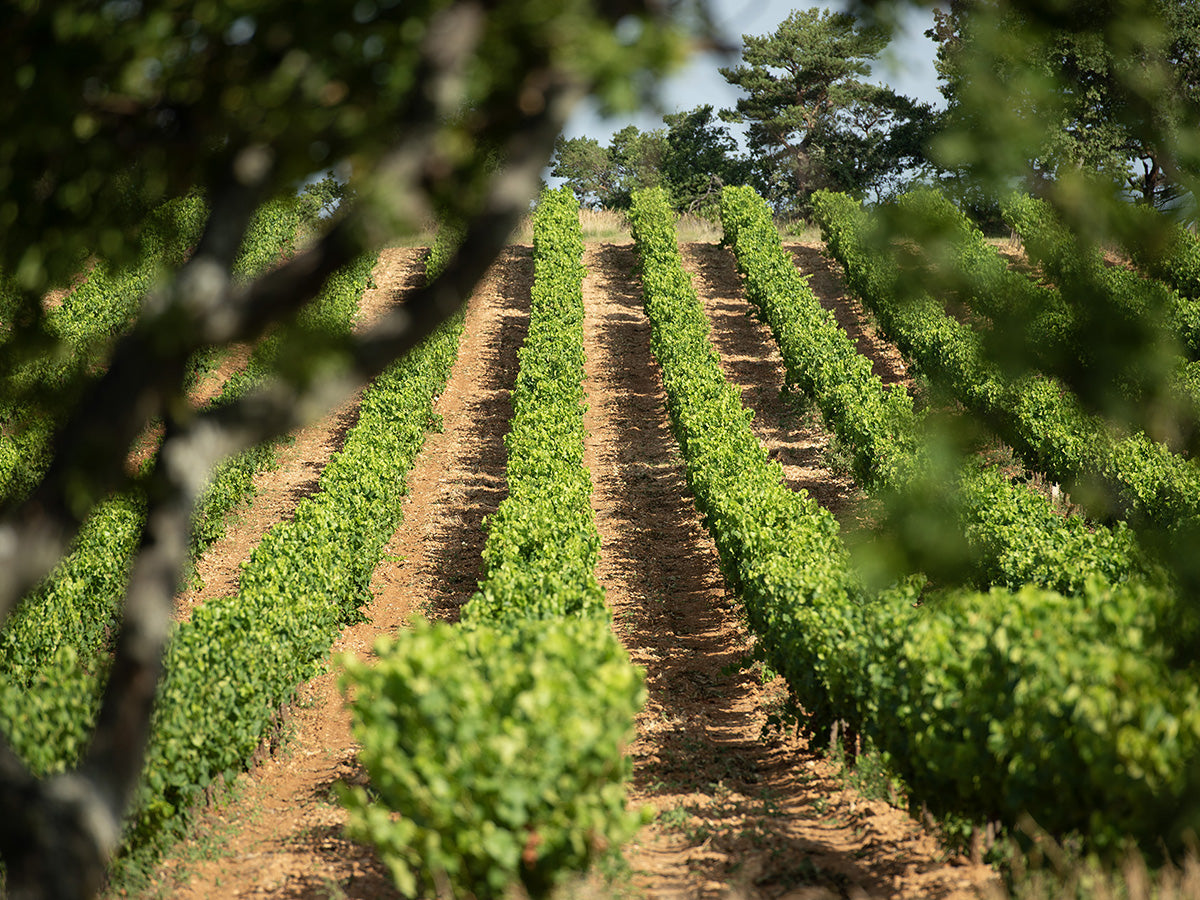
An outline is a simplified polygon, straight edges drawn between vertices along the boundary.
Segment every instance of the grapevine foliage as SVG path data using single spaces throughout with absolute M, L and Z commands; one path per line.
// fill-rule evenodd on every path
M 719 550 L 727 580 L 739 591 L 767 662 L 784 676 L 817 727 L 838 719 L 873 740 L 919 801 L 932 810 L 1015 823 L 1027 814 L 1054 834 L 1080 834 L 1097 850 L 1118 853 L 1130 836 L 1152 852 L 1164 840 L 1181 847 L 1200 801 L 1200 781 L 1190 764 L 1200 743 L 1195 682 L 1170 666 L 1169 652 L 1156 637 L 1155 616 L 1164 604 L 1152 585 L 1133 579 L 1113 584 L 1090 578 L 1073 597 L 1035 586 L 948 591 L 935 602 L 912 606 L 920 583 L 908 580 L 876 593 L 857 582 L 835 521 L 803 492 L 791 492 L 750 431 L 747 416 L 724 377 L 707 335 L 708 324 L 683 270 L 663 197 L 652 191 L 636 196 L 632 215 L 655 354 L 662 366 L 671 420 L 686 460 L 688 479 Z
M 434 893 L 444 887 L 482 899 L 503 897 L 515 882 L 535 898 L 631 836 L 644 818 L 625 809 L 625 783 L 632 763 L 622 750 L 631 736 L 633 718 L 646 697 L 642 678 L 613 634 L 603 592 L 594 575 L 600 545 L 590 505 L 591 480 L 583 464 L 582 240 L 577 204 L 568 188 L 543 193 L 533 220 L 535 273 L 528 335 L 520 351 L 511 430 L 506 439 L 509 494 L 491 519 L 484 555 L 488 575 L 465 606 L 459 626 L 420 624 L 378 644 L 379 663 L 347 662 L 347 685 L 352 687 L 355 728 L 376 799 L 360 788 L 344 792 L 353 835 L 376 844 L 401 891 Z

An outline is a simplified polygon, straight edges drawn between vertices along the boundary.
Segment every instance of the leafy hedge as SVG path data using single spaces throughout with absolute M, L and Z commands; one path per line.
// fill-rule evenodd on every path
M 332 274 L 316 298 L 306 305 L 295 322 L 260 341 L 253 351 L 248 365 L 236 373 L 225 383 L 219 396 L 212 401 L 213 406 L 231 403 L 251 389 L 273 370 L 280 368 L 281 348 L 289 348 L 282 361 L 284 369 L 303 359 L 311 364 L 314 351 L 307 349 L 320 343 L 320 335 L 344 335 L 349 333 L 358 310 L 363 288 L 370 276 L 376 257 L 371 254 L 364 254 Z M 223 534 L 228 513 L 253 492 L 253 476 L 275 464 L 277 447 L 288 439 L 253 447 L 226 460 L 217 467 L 197 501 L 191 529 L 191 549 L 194 558 Z
M 441 392 L 455 356 L 460 325 L 446 327 L 379 377 L 363 396 L 358 422 L 320 477 L 320 491 L 300 503 L 292 520 L 272 528 L 244 566 L 238 596 L 216 599 L 194 611 L 192 619 L 178 628 L 168 649 L 143 784 L 126 838 L 127 847 L 144 847 L 172 828 L 203 788 L 246 764 L 299 682 L 318 671 L 340 626 L 358 616 L 374 565 L 400 518 L 405 475 L 431 421 L 433 398 Z M 35 771 L 60 770 L 72 764 L 88 735 L 103 677 L 103 660 L 65 646 L 40 668 L 28 693 L 6 689 L 0 696 L 0 708 L 21 726 L 8 737 Z M 365 260 L 355 272 L 333 280 L 327 290 L 350 295 L 328 298 L 331 307 L 355 308 L 365 283 Z
M 460 323 L 451 323 L 380 375 L 361 398 L 357 423 L 321 474 L 319 492 L 300 502 L 291 520 L 272 527 L 243 566 L 239 594 L 205 603 L 177 632 L 169 647 L 142 798 L 135 821 L 134 840 L 157 831 L 215 777 L 237 770 L 252 755 L 280 707 L 291 700 L 296 685 L 319 670 L 340 627 L 358 617 L 374 567 L 401 518 L 405 476 L 422 444 L 432 417 L 433 398 L 441 393 L 456 355 Z M 361 296 L 363 280 L 353 287 Z
M 645 307 L 652 326 L 652 349 L 661 367 L 671 424 L 685 457 L 688 482 L 716 544 L 727 580 L 741 595 L 761 649 L 773 668 L 782 673 L 819 725 L 844 717 L 837 693 L 816 657 L 819 616 L 811 604 L 821 600 L 841 620 L 858 609 L 862 600 L 850 576 L 849 559 L 834 518 L 803 491 L 794 493 L 785 486 L 780 465 L 769 458 L 750 430 L 750 416 L 725 378 L 708 337 L 710 327 L 682 265 L 665 196 L 658 189 L 635 193 L 629 216 L 639 257 Z
M 102 364 L 114 338 L 128 325 L 147 292 L 167 270 L 181 264 L 200 236 L 208 211 L 200 197 L 191 196 L 166 203 L 151 212 L 140 234 L 137 258 L 127 267 L 116 269 L 100 259 L 82 282 L 45 315 L 45 340 L 59 343 L 62 355 L 45 357 L 17 367 L 0 391 L 0 501 L 24 496 L 37 483 L 47 463 L 46 452 L 56 423 L 77 393 L 86 373 Z
M 594 574 L 601 545 L 590 503 L 592 480 L 583 464 L 584 432 L 582 263 L 583 241 L 578 219 L 578 204 L 569 190 L 543 192 L 534 226 L 534 279 L 528 335 L 518 353 L 519 370 L 512 393 L 513 417 L 506 437 L 508 494 L 489 521 L 484 556 L 487 573 L 478 593 L 464 606 L 463 621 L 502 623 L 509 619 L 550 619 L 579 616 L 609 619 L 604 596 Z
M 376 844 L 404 893 L 450 891 L 483 898 L 503 897 L 515 881 L 535 898 L 609 848 L 626 840 L 644 819 L 625 810 L 625 783 L 632 765 L 623 750 L 645 696 L 643 677 L 612 634 L 603 594 L 594 574 L 600 544 L 590 506 L 591 479 L 583 466 L 582 241 L 576 200 L 566 188 L 542 193 L 534 218 L 535 273 L 528 335 L 520 352 L 520 370 L 513 392 L 514 417 L 507 441 L 509 495 L 489 522 L 484 556 L 488 574 L 454 626 L 420 624 L 379 644 L 377 665 L 347 662 L 347 682 L 354 690 L 355 730 L 378 803 L 360 789 L 344 792 L 352 834 Z
M 297 197 L 291 194 L 273 198 L 258 207 L 247 226 L 246 234 L 232 268 L 235 277 L 251 277 L 260 274 L 293 252 L 298 229 L 302 218 L 301 203 Z
M 1013 269 L 995 247 L 989 244 L 977 226 L 945 195 L 933 189 L 912 191 L 896 199 L 895 213 L 905 225 L 905 231 L 923 250 L 923 261 L 941 266 L 935 271 L 971 311 L 986 317 L 996 326 L 983 337 L 991 356 L 1006 361 L 1014 349 L 1031 354 L 1031 362 L 1044 371 L 1088 351 L 1088 346 L 1079 342 L 1075 314 L 1058 291 Z
M 901 291 L 899 268 L 894 258 L 874 248 L 868 238 L 869 218 L 860 205 L 845 195 L 818 192 L 813 207 L 831 251 L 843 266 L 849 285 L 879 317 L 884 329 L 920 370 L 992 426 L 1035 470 L 1042 471 L 1072 491 L 1073 495 L 1101 517 L 1127 517 L 1135 524 L 1186 538 L 1200 535 L 1200 468 L 1142 433 L 1120 434 L 1100 420 L 1085 413 L 1074 398 L 1052 379 L 1033 376 L 1010 380 L 983 352 L 978 334 L 944 312 L 942 305 L 925 293 Z
M 1094 385 L 1092 392 L 1102 391 L 1107 383 L 1113 391 L 1103 400 L 1127 420 L 1155 425 L 1167 433 L 1194 430 L 1200 420 L 1200 364 L 1180 354 L 1167 335 L 1158 353 L 1113 353 L 1114 342 L 1087 330 L 1096 327 L 1095 319 L 1103 319 L 1103 328 L 1125 340 L 1135 332 L 1118 316 L 1106 316 L 1086 302 L 1087 315 L 1079 315 L 1060 290 L 1037 282 L 1012 268 L 969 218 L 941 193 L 928 188 L 899 196 L 894 209 L 908 232 L 921 243 L 926 264 L 933 262 L 935 276 L 956 291 L 958 300 L 975 313 L 986 316 L 992 326 L 981 331 L 982 343 L 989 357 L 1015 372 L 1030 368 Z M 1125 315 L 1148 321 L 1144 304 L 1124 303 Z M 1076 299 L 1091 288 L 1086 284 L 1073 286 Z M 1104 372 L 1103 380 L 1084 376 L 1085 373 Z M 1125 281 L 1124 290 L 1136 289 L 1140 283 Z
M 35 683 L 46 683 L 47 674 L 58 666 L 57 650 L 69 651 L 73 664 L 83 657 L 89 669 L 101 668 L 109 637 L 115 633 L 119 604 L 144 522 L 143 502 L 135 493 L 100 504 L 92 512 L 69 554 L 8 622 L 0 635 L 0 675 L 7 702 L 15 707 L 32 702 L 27 690 Z M 225 462 L 214 474 L 198 502 L 193 524 L 191 552 L 194 558 L 224 531 L 225 515 L 250 491 L 252 475 L 274 461 L 273 448 L 260 446 Z M 354 286 L 367 275 L 362 262 L 335 275 L 306 314 L 315 327 L 346 331 L 359 295 Z M 287 251 L 290 232 L 260 210 L 243 244 L 242 257 Z M 264 366 L 253 366 L 231 379 L 218 402 L 228 402 L 245 391 L 264 372 Z M 68 764 L 72 756 L 59 753 L 53 743 L 40 742 L 44 765 L 59 768 Z M 183 261 L 180 247 L 173 245 L 160 256 L 173 265 Z M 86 319 L 76 298 L 71 315 Z M 282 212 L 286 223 L 286 207 L 276 204 L 263 208 Z M 130 299 L 122 296 L 119 302 L 128 307 Z M 185 230 L 185 236 L 195 238 L 194 232 Z M 115 302 L 117 294 L 104 295 Z
M 235 281 L 246 282 L 291 256 L 295 249 L 297 236 L 303 217 L 303 202 L 296 196 L 288 194 L 270 199 L 257 208 L 251 218 L 231 269 Z M 206 372 L 218 366 L 225 352 L 225 348 L 207 348 L 197 352 L 190 361 L 186 384 L 190 387 Z
M 1088 583 L 1076 598 L 1036 588 L 955 593 L 914 610 L 917 584 L 904 583 L 872 596 L 853 578 L 835 520 L 806 494 L 786 489 L 779 470 L 750 434 L 747 414 L 722 376 L 705 317 L 681 265 L 664 197 L 657 191 L 637 193 L 631 212 L 655 354 L 662 367 L 672 425 L 686 459 L 688 479 L 719 550 L 726 577 L 741 596 L 766 661 L 783 675 L 817 727 L 840 718 L 873 740 L 918 799 L 934 810 L 1015 823 L 1026 812 L 1053 834 L 1080 833 L 1098 850 L 1117 853 L 1126 839 L 1138 840 L 1150 851 L 1181 848 L 1186 830 L 1200 825 L 1200 772 L 1194 764 L 1200 744 L 1200 692 L 1193 680 L 1169 669 L 1163 648 L 1153 641 L 1155 600 L 1144 585 Z
M 57 362 L 21 368 L 0 403 L 0 498 L 22 495 L 33 486 L 45 462 L 45 452 L 59 414 L 85 374 L 102 365 L 113 341 L 131 324 L 147 294 L 168 272 L 182 265 L 201 236 L 209 210 L 201 196 L 192 195 L 166 203 L 151 212 L 139 235 L 139 251 L 134 262 L 117 270 L 101 259 L 46 317 L 47 338 L 61 343 L 63 353 Z M 236 277 L 245 278 L 258 274 L 292 251 L 300 218 L 296 198 L 284 196 L 267 201 L 254 212 L 232 268 Z M 190 366 L 190 380 L 214 364 L 214 352 L 201 352 Z M 25 395 L 27 402 L 11 399 Z
M 1132 243 L 1128 248 L 1136 264 L 1151 275 L 1165 282 L 1180 294 L 1184 301 L 1200 302 L 1200 242 L 1194 232 L 1181 223 L 1166 225 L 1166 240 L 1164 245 L 1155 248 Z M 1134 214 L 1149 217 L 1160 217 L 1162 213 L 1149 209 L 1144 209 L 1139 205 Z M 1162 226 L 1160 218 L 1152 224 Z
M 443 220 L 439 224 L 427 259 L 426 268 L 427 279 L 431 280 L 442 272 L 460 246 L 465 235 L 463 227 L 455 222 Z
M 723 191 L 721 213 L 726 240 L 732 247 L 750 299 L 772 329 L 785 363 L 787 381 L 814 398 L 827 424 L 854 455 L 856 478 L 866 488 L 902 495 L 919 491 L 925 503 L 940 502 L 955 514 L 972 552 L 970 576 L 977 587 L 999 584 L 1015 588 L 1030 581 L 1068 594 L 1080 590 L 1087 579 L 1101 577 L 1115 582 L 1146 568 L 1130 532 L 1120 523 L 1113 529 L 1090 529 L 1079 517 L 1058 515 L 1047 498 L 1026 486 L 1008 483 L 998 472 L 971 463 L 959 472 L 957 484 L 943 484 L 925 448 L 929 427 L 901 386 L 885 387 L 830 313 L 823 308 L 783 248 L 766 203 L 750 187 L 728 187 Z
M 1181 342 L 1193 359 L 1200 359 L 1200 304 L 1180 296 L 1178 292 L 1167 285 L 1120 266 L 1106 266 L 1099 248 L 1082 244 L 1057 217 L 1047 202 L 1025 195 L 1013 195 L 1002 204 L 1002 213 L 1006 222 L 1020 234 L 1027 253 L 1057 285 L 1075 315 L 1087 320 L 1093 331 L 1124 338 L 1123 346 L 1128 346 L 1128 335 L 1122 335 L 1113 328 L 1149 331 L 1146 338 L 1160 344 L 1172 339 Z M 1094 321 L 1097 316 L 1105 316 L 1109 323 Z M 1153 330 L 1163 329 L 1167 333 L 1155 336 Z

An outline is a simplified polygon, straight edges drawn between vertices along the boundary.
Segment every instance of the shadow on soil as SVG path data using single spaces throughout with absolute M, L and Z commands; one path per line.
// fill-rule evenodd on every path
M 496 263 L 494 311 L 482 325 L 486 332 L 475 369 L 477 380 L 467 387 L 464 431 L 454 436 L 463 454 L 457 466 L 467 474 L 466 480 L 454 486 L 447 495 L 447 505 L 431 538 L 429 557 L 433 570 L 435 588 L 424 611 L 430 619 L 457 621 L 462 604 L 474 593 L 484 573 L 481 555 L 486 537 L 483 524 L 507 494 L 505 437 L 512 415 L 511 392 L 518 369 L 518 351 L 527 333 L 533 266 L 531 247 L 509 246 Z M 472 337 L 464 333 L 463 342 Z
M 318 492 L 321 473 L 328 462 L 329 456 L 319 462 L 309 460 L 304 462 L 305 479 L 293 486 L 289 492 L 289 498 L 294 504 Z M 347 436 L 357 423 L 360 415 L 360 406 L 357 398 L 354 403 L 340 414 L 332 428 L 329 443 L 331 454 L 338 453 L 343 449 Z M 425 281 L 425 268 L 422 261 L 409 267 L 405 272 L 404 278 L 388 292 L 386 303 L 387 307 L 400 303 L 406 295 L 422 286 Z
M 666 420 L 659 369 L 650 352 L 650 327 L 643 312 L 633 250 L 630 246 L 602 245 L 591 262 L 602 296 L 588 356 L 593 368 L 588 403 L 611 412 L 589 411 L 595 504 L 603 547 L 599 575 L 614 601 L 614 627 L 636 663 L 646 667 L 649 696 L 631 752 L 635 761 L 632 794 L 635 802 L 651 802 L 659 809 L 658 838 L 632 861 L 647 896 L 691 896 L 714 879 L 740 887 L 745 897 L 774 896 L 797 885 L 817 885 L 844 896 L 849 884 L 881 896 L 890 893 L 890 873 L 875 860 L 869 869 L 851 852 L 798 831 L 796 824 L 816 816 L 815 806 L 834 786 L 820 782 L 804 766 L 812 756 L 789 737 L 763 738 L 769 704 L 780 701 L 778 685 L 766 690 L 756 670 L 740 667 L 751 647 L 739 603 L 727 593 L 714 546 L 703 528 L 684 477 L 682 460 Z
M 340 824 L 314 827 L 296 839 L 296 850 L 306 851 L 315 857 L 336 856 L 354 872 L 341 884 L 317 874 L 297 876 L 291 879 L 277 892 L 272 895 L 283 900 L 328 900 L 339 897 L 371 898 L 378 900 L 403 897 L 395 887 L 373 848 L 348 841 Z
M 461 424 L 452 436 L 460 451 L 453 471 L 464 473 L 464 479 L 453 481 L 443 495 L 446 502 L 428 539 L 433 588 L 424 613 L 432 619 L 455 621 L 462 603 L 473 593 L 482 574 L 483 523 L 507 493 L 504 439 L 512 413 L 510 395 L 518 367 L 517 352 L 527 332 L 532 266 L 531 248 L 511 247 L 504 252 L 489 275 L 477 288 L 476 302 L 483 302 L 487 311 L 479 319 L 478 335 L 463 334 L 459 362 L 469 364 L 476 380 L 466 386 Z M 314 827 L 294 838 L 295 849 L 317 858 L 338 859 L 338 869 L 353 872 L 339 884 L 317 874 L 293 877 L 271 895 L 292 900 L 327 900 L 331 897 L 400 898 L 375 848 L 347 840 L 341 825 Z M 366 771 L 356 758 L 350 758 L 336 776 L 315 785 L 309 799 L 319 804 L 337 804 L 335 784 L 367 784 Z M 417 272 L 406 282 L 405 289 L 422 284 L 423 272 Z M 472 339 L 479 341 L 478 353 L 465 345 Z
M 824 255 L 819 248 L 800 244 L 786 244 L 785 249 L 790 253 L 800 272 L 810 275 L 809 285 L 822 305 L 833 312 L 839 325 L 855 342 L 859 353 L 871 361 L 874 373 L 886 385 L 897 383 L 908 385 L 910 380 L 897 351 L 864 328 L 863 323 L 868 319 L 857 300 L 850 298 L 841 277 L 840 267 Z
M 753 429 L 774 460 L 783 466 L 788 485 L 794 490 L 804 490 L 836 516 L 842 519 L 855 497 L 855 486 L 848 474 L 835 472 L 829 465 L 831 441 L 821 425 L 820 414 L 800 392 L 781 394 L 784 384 L 784 367 L 769 326 L 761 322 L 756 311 L 747 300 L 732 252 L 720 245 L 693 243 L 683 247 L 685 263 L 699 294 L 706 299 L 705 307 L 712 325 L 712 340 L 720 355 L 726 376 L 741 392 L 743 405 L 754 411 Z

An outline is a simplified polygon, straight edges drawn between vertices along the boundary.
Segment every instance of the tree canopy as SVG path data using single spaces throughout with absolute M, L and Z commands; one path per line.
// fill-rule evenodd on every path
M 857 193 L 889 193 L 907 168 L 922 161 L 930 108 L 869 80 L 870 66 L 891 41 L 887 30 L 879 25 L 863 24 L 850 14 L 814 8 L 794 11 L 772 35 L 744 35 L 743 64 L 719 69 L 727 81 L 747 92 L 734 109 L 723 112 L 729 120 L 747 123 L 750 151 L 770 200 L 778 206 L 805 208 L 809 195 L 826 187 Z
M 74 768 L 40 776 L 0 739 L 0 846 L 11 896 L 93 895 L 116 847 L 141 770 L 176 590 L 182 579 L 195 500 L 218 461 L 306 423 L 382 371 L 455 313 L 527 210 L 569 111 L 589 93 L 609 107 L 633 105 L 684 51 L 687 0 L 497 0 L 364 0 L 351 5 L 252 0 L 236 3 L 129 0 L 19 0 L 0 9 L 0 46 L 9 74 L 0 107 L 0 448 L 7 456 L 29 422 L 48 423 L 46 445 L 19 461 L 29 476 L 0 495 L 0 620 L 18 611 L 63 557 L 98 502 L 134 488 L 145 498 L 145 528 L 136 551 L 95 724 Z M 951 111 L 932 146 L 937 161 L 980 193 L 998 199 L 1024 179 L 1050 200 L 1082 248 L 1113 240 L 1151 250 L 1167 240 L 1163 226 L 1127 215 L 1129 189 L 1160 205 L 1200 187 L 1200 4 L 1195 0 L 1126 0 L 1079 4 L 999 0 L 953 6 L 939 24 L 941 67 Z M 668 118 L 660 131 L 623 130 L 605 148 L 587 139 L 559 142 L 556 167 L 581 195 L 620 205 L 634 188 L 666 182 L 677 206 L 701 209 L 718 181 L 757 180 L 777 206 L 802 208 L 820 187 L 883 195 L 923 156 L 930 109 L 869 80 L 870 65 L 888 44 L 885 30 L 815 8 L 793 12 L 773 35 L 747 36 L 744 63 L 721 71 L 747 94 L 725 117 L 748 125 L 752 164 L 739 156 L 707 106 Z M 186 400 L 187 375 L 196 356 L 294 321 L 336 271 L 434 215 L 461 225 L 461 246 L 438 276 L 362 334 L 280 331 L 279 365 L 253 390 L 221 408 L 194 409 Z M 187 246 L 150 289 L 140 289 L 132 320 L 97 338 L 96 364 L 61 367 L 71 348 L 50 322 L 45 295 L 93 265 L 123 272 L 165 228 Z M 351 172 L 348 197 L 330 217 L 317 216 L 341 192 L 328 182 L 308 192 L 317 232 L 311 245 L 263 276 L 243 277 L 238 249 L 256 210 L 337 164 Z M 130 471 L 130 452 L 153 425 L 161 426 L 160 448 L 144 470 Z M 1114 353 L 1147 352 L 1148 345 L 1115 345 Z
M 564 179 L 581 202 L 614 209 L 627 209 L 634 190 L 662 185 L 676 210 L 713 214 L 719 199 L 721 185 L 747 183 L 752 176 L 752 168 L 726 127 L 716 121 L 712 105 L 703 105 L 692 110 L 664 115 L 664 128 L 642 131 L 632 124 L 614 133 L 607 148 L 591 137 L 557 139 L 551 174 Z
M 711 105 L 703 105 L 693 110 L 667 115 L 664 120 L 668 126 L 665 152 L 662 164 L 662 174 L 674 207 L 685 211 L 712 213 L 717 207 L 722 186 L 748 183 L 753 176 L 750 161 L 740 153 L 737 142 L 725 126 L 718 124 Z
M 562 134 L 556 140 L 550 175 L 563 179 L 572 190 L 581 205 L 591 205 L 606 206 L 605 198 L 611 197 L 615 189 L 613 168 L 610 150 L 602 145 L 597 139 L 588 137 L 567 138 Z
M 934 155 L 951 170 L 994 194 L 1012 186 L 1006 179 L 1020 178 L 1028 189 L 1041 194 L 1082 178 L 1097 179 L 1117 196 L 1127 196 L 1161 208 L 1176 206 L 1187 191 L 1188 172 L 1196 172 L 1196 154 L 1186 137 L 1195 135 L 1195 111 L 1200 104 L 1200 5 L 1192 0 L 1149 0 L 1118 9 L 1099 8 L 1089 16 L 1051 13 L 1039 4 L 993 0 L 969 3 L 955 1 L 935 14 L 935 25 L 928 34 L 938 42 L 937 66 L 941 91 L 948 104 L 941 134 L 934 143 Z
M 968 209 L 989 209 L 1024 236 L 1026 251 L 1052 284 L 1030 287 L 1030 295 L 1060 299 L 1015 306 L 985 324 L 987 363 L 1020 376 L 1051 373 L 1062 390 L 1108 435 L 1135 436 L 1165 456 L 1178 449 L 1171 463 L 1190 470 L 1195 450 L 1195 415 L 1186 385 L 1195 358 L 1180 349 L 1194 300 L 1110 262 L 1115 247 L 1152 273 L 1178 261 L 1195 240 L 1174 221 L 1180 213 L 1193 216 L 1200 173 L 1200 99 L 1196 94 L 1195 5 L 1188 0 L 1132 0 L 1120 3 L 1054 4 L 1030 0 L 954 3 L 938 18 L 933 33 L 940 43 L 938 66 L 950 107 L 930 141 L 930 157 Z M 978 258 L 966 254 L 949 217 L 910 203 L 880 208 L 871 247 L 883 255 L 903 246 L 907 266 L 898 282 L 909 297 L 929 299 L 973 290 L 1000 296 L 995 282 L 982 289 Z M 1166 514 L 1164 527 L 1139 525 L 1142 543 L 1167 564 L 1180 585 L 1180 660 L 1196 660 L 1196 535 L 1186 515 Z M 1114 490 L 1100 489 L 1074 498 L 1101 520 L 1118 506 Z M 916 529 L 908 529 L 915 542 L 928 539 Z M 912 497 L 910 510 L 925 501 Z M 1152 508 L 1171 510 L 1164 500 Z

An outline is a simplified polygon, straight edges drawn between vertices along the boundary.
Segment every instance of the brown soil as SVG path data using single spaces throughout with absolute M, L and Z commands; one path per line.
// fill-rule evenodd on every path
M 68 284 L 48 291 L 42 298 L 43 310 L 48 311 L 58 308 L 66 297 L 86 281 L 98 260 L 94 256 L 87 260 L 76 275 L 71 278 Z
M 764 684 L 758 667 L 740 668 L 752 645 L 735 598 L 726 591 L 712 543 L 699 521 L 665 415 L 659 371 L 649 352 L 649 334 L 629 244 L 591 244 L 585 258 L 587 446 L 602 553 L 598 573 L 614 612 L 614 630 L 646 673 L 650 699 L 638 722 L 631 796 L 660 813 L 626 851 L 632 874 L 618 891 L 651 898 L 965 897 L 995 879 L 990 870 L 947 855 L 906 813 L 843 786 L 837 767 L 786 729 L 764 732 L 767 716 L 781 707 L 786 693 L 778 680 Z M 508 397 L 526 324 L 532 267 L 528 248 L 514 247 L 496 264 L 471 300 L 458 362 L 439 406 L 445 432 L 431 435 L 410 476 L 404 518 L 374 578 L 368 622 L 346 630 L 334 652 L 367 654 L 376 636 L 401 628 L 414 613 L 452 620 L 480 577 L 481 522 L 505 494 L 503 437 L 511 410 Z M 370 851 L 344 840 L 332 786 L 339 780 L 362 782 L 348 720 L 331 673 L 307 685 L 288 725 L 289 747 L 242 778 L 230 799 L 205 811 L 196 838 L 165 861 L 158 879 L 163 893 L 181 897 L 396 897 L 378 860 Z M 783 375 L 768 332 L 751 318 L 728 253 L 715 245 L 687 245 L 685 258 L 710 315 L 727 372 L 756 413 L 755 428 L 793 487 L 808 490 L 834 511 L 844 511 L 856 496 L 852 483 L 821 465 L 827 440 L 811 415 L 779 395 Z M 270 524 L 288 517 L 337 446 L 354 413 L 351 404 L 287 450 L 278 470 L 265 475 L 254 503 L 200 564 L 206 591 L 234 590 L 238 565 Z M 421 276 L 417 251 L 394 251 L 382 261 L 367 305 L 390 302 Z M 812 247 L 791 247 L 824 301 L 860 331 L 861 316 L 846 304 L 835 273 Z M 878 343 L 877 369 L 898 380 L 904 372 L 869 331 L 858 339 Z
M 753 429 L 774 460 L 781 464 L 787 483 L 795 490 L 804 490 L 841 518 L 858 494 L 849 473 L 832 471 L 828 459 L 831 443 L 829 434 L 821 427 L 819 413 L 797 394 L 783 393 L 785 377 L 782 359 L 769 327 L 759 319 L 747 301 L 731 250 L 716 244 L 694 243 L 682 246 L 683 260 L 712 323 L 712 340 L 720 356 L 726 377 L 741 388 L 743 405 L 754 411 Z M 860 352 L 867 352 L 877 367 L 891 372 L 898 362 L 884 357 L 879 341 L 865 339 L 857 317 L 850 322 L 860 343 Z M 814 291 L 824 288 L 823 296 L 834 309 L 843 309 L 847 299 L 840 290 L 831 297 L 825 283 L 841 284 L 825 270 L 812 279 Z M 806 258 L 804 270 L 811 272 L 815 258 Z
M 660 815 L 627 851 L 637 887 L 648 897 L 790 898 L 855 895 L 933 897 L 974 896 L 969 887 L 989 881 L 992 872 L 961 859 L 947 860 L 935 840 L 902 811 L 840 786 L 836 767 L 788 731 L 764 732 L 768 716 L 780 708 L 787 692 L 778 680 L 764 684 L 758 667 L 737 671 L 753 647 L 736 600 L 725 590 L 715 551 L 687 490 L 681 461 L 665 417 L 660 376 L 651 352 L 630 246 L 591 247 L 585 260 L 591 273 L 585 287 L 588 412 L 587 461 L 596 482 L 594 501 L 603 547 L 598 573 L 614 612 L 616 629 L 635 661 L 646 668 L 649 696 L 631 752 L 635 763 L 633 800 L 650 804 Z M 783 371 L 765 328 L 751 320 L 729 252 L 712 245 L 685 245 L 684 259 L 714 322 L 713 336 L 730 376 L 754 410 L 758 435 L 794 487 L 810 488 L 822 503 L 844 505 L 853 489 L 848 481 L 820 468 L 819 450 L 827 441 L 808 424 L 798 431 L 787 427 L 788 410 L 779 397 Z
M 332 652 L 369 656 L 376 637 L 396 631 L 417 613 L 453 618 L 480 576 L 481 518 L 495 509 L 504 490 L 503 435 L 510 411 L 507 396 L 516 371 L 516 350 L 523 339 L 532 271 L 528 248 L 512 248 L 478 287 L 468 309 L 458 363 L 436 408 L 443 420 L 443 432 L 430 435 L 409 478 L 403 524 L 387 547 L 372 582 L 366 622 L 345 630 Z M 344 817 L 332 789 L 336 781 L 361 782 L 349 720 L 332 672 L 306 684 L 287 724 L 291 735 L 287 750 L 240 778 L 234 800 L 204 812 L 199 832 L 214 838 L 219 851 L 211 858 L 195 860 L 194 847 L 182 846 L 162 866 L 160 881 L 177 898 L 257 896 L 328 898 L 335 887 L 351 898 L 397 896 L 377 855 L 343 838 Z M 289 518 L 300 498 L 311 492 L 322 467 L 341 444 L 356 407 L 353 402 L 300 435 L 273 472 L 267 474 L 251 508 L 205 556 L 200 568 L 207 581 L 235 586 L 238 564 L 274 522 Z M 369 321 L 382 306 L 396 301 L 423 277 L 419 250 L 388 250 L 374 273 L 377 288 L 366 295 L 361 320 Z
M 176 619 L 187 620 L 193 607 L 215 597 L 237 593 L 241 561 L 246 559 L 274 524 L 290 520 L 299 501 L 317 490 L 320 474 L 332 454 L 338 451 L 357 416 L 357 397 L 300 431 L 278 446 L 276 466 L 255 478 L 253 493 L 235 510 L 225 534 L 199 559 L 191 585 L 176 601 Z M 367 325 L 423 277 L 422 250 L 392 249 L 384 252 L 373 274 L 378 287 L 365 292 L 355 327 Z M 194 399 L 197 404 L 218 396 L 222 382 L 248 362 L 250 348 L 238 346 L 225 355 L 217 368 L 205 374 L 197 386 Z
M 899 383 L 912 390 L 912 381 L 899 351 L 881 336 L 859 300 L 848 293 L 842 279 L 840 266 L 825 254 L 824 247 L 820 242 L 796 242 L 785 245 L 801 273 L 811 275 L 808 284 L 824 307 L 832 311 L 839 325 L 855 342 L 860 353 L 871 360 L 874 374 L 886 385 Z

